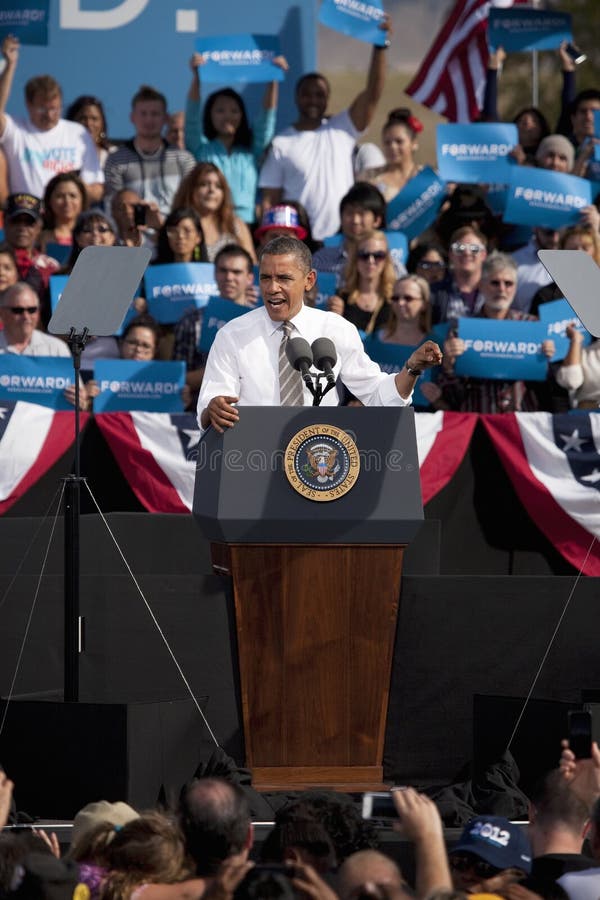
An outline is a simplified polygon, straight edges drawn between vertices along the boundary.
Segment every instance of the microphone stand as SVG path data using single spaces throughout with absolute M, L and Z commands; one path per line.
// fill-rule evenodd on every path
M 90 337 L 88 328 L 84 327 L 79 333 L 75 327 L 71 327 L 67 341 L 72 353 L 75 378 L 75 444 L 74 471 L 63 479 L 65 485 L 64 500 L 64 692 L 64 701 L 79 701 L 79 654 L 81 650 L 80 618 L 80 489 L 83 479 L 80 474 L 80 374 L 81 354 Z
M 336 386 L 335 378 L 327 374 L 321 373 L 317 373 L 315 376 L 316 384 L 313 388 L 312 383 L 310 387 L 313 395 L 313 406 L 320 406 L 323 397 Z M 322 378 L 327 380 L 327 385 L 323 388 L 321 382 Z

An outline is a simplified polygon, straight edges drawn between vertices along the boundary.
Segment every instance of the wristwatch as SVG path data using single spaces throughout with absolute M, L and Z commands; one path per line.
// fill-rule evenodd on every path
M 405 363 L 405 368 L 410 375 L 416 378 L 417 378 L 422 374 L 422 370 L 416 369 L 411 368 L 409 365 L 408 359 Z

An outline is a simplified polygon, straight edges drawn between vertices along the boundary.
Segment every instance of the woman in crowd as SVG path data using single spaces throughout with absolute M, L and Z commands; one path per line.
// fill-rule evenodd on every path
M 98 208 L 92 208 L 83 212 L 78 216 L 72 231 L 72 250 L 69 258 L 63 270 L 63 274 L 70 274 L 82 250 L 89 246 L 113 246 L 117 239 L 117 231 L 116 226 L 112 218 Z
M 130 821 L 117 831 L 105 851 L 108 873 L 101 886 L 99 895 L 102 900 L 128 900 L 138 896 L 142 898 L 144 894 L 142 886 L 153 884 L 172 884 L 182 881 L 192 874 L 187 860 L 182 836 L 174 821 L 157 812 L 150 812 Z M 114 831 L 113 826 L 108 823 L 106 828 Z
M 385 234 L 381 231 L 371 231 L 350 247 L 348 263 L 344 275 L 343 287 L 337 294 L 329 298 L 328 306 L 330 310 L 344 316 L 367 336 L 386 326 L 390 313 L 390 303 L 396 278 Z
M 6 243 L 0 243 L 0 296 L 8 288 L 15 284 L 19 281 L 19 276 L 16 259 L 12 248 Z
M 170 213 L 160 230 L 158 236 L 155 263 L 190 262 L 208 262 L 202 228 L 198 215 L 193 208 L 182 207 Z
M 43 203 L 44 211 L 44 229 L 41 234 L 40 241 L 42 252 L 46 252 L 47 245 L 53 243 L 68 247 L 73 245 L 73 230 L 79 215 L 87 209 L 88 204 L 85 186 L 77 174 L 73 172 L 64 172 L 57 175 L 48 182 L 44 195 Z
M 417 244 L 410 250 L 406 265 L 407 271 L 423 278 L 430 284 L 441 281 L 446 273 L 447 265 L 447 259 L 442 245 L 436 242 L 428 242 L 421 244 Z
M 200 124 L 200 82 L 199 69 L 204 61 L 201 53 L 195 53 L 191 59 L 192 81 L 189 89 L 185 121 L 185 135 L 186 145 L 199 162 L 211 162 L 221 170 L 230 187 L 236 215 L 246 223 L 253 223 L 256 218 L 256 199 L 258 179 L 258 169 L 263 155 L 274 135 L 278 95 L 278 81 L 272 81 L 266 87 L 263 102 L 263 108 L 251 129 L 243 100 L 236 91 L 226 88 L 210 94 L 205 103 L 202 128 Z M 285 72 L 288 68 L 287 60 L 280 55 L 272 61 Z
M 416 346 L 422 343 L 431 327 L 430 291 L 428 282 L 419 275 L 410 274 L 397 280 L 394 285 L 391 297 L 391 305 L 390 314 L 386 327 L 377 333 L 377 337 L 384 342 L 410 346 Z
M 398 108 L 390 112 L 382 130 L 382 145 L 386 165 L 364 170 L 356 180 L 365 181 L 377 186 L 388 203 L 422 168 L 415 162 L 415 154 L 418 148 L 418 135 L 424 128 L 419 119 L 406 108 Z
M 96 147 L 101 167 L 105 165 L 108 155 L 116 149 L 116 145 L 112 144 L 107 137 L 107 124 L 103 104 L 98 98 L 90 95 L 81 95 L 68 108 L 66 114 L 67 119 L 83 125 L 90 133 Z
M 209 162 L 198 164 L 182 181 L 173 201 L 173 211 L 182 208 L 193 208 L 198 216 L 204 238 L 207 257 L 209 261 L 213 261 L 219 249 L 230 243 L 239 243 L 251 256 L 256 261 L 254 246 L 249 228 L 234 212 L 230 188 L 223 174 L 217 166 Z

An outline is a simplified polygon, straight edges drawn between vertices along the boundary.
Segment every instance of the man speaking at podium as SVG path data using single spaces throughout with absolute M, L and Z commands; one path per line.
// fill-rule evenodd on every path
M 339 315 L 305 306 L 304 296 L 314 285 L 316 278 L 310 251 L 304 243 L 294 238 L 280 237 L 268 243 L 260 254 L 259 279 L 264 305 L 229 322 L 219 330 L 209 354 L 198 402 L 198 420 L 202 431 L 211 425 L 221 433 L 239 420 L 238 405 L 256 406 L 311 405 L 312 399 L 309 384 L 312 380 L 293 367 L 286 352 L 288 341 L 301 337 L 309 346 L 319 339 L 327 339 L 329 363 L 321 364 L 330 382 L 339 378 L 353 394 L 367 406 L 409 406 L 415 383 L 422 370 L 441 364 L 442 354 L 437 343 L 427 341 L 413 351 L 403 369 L 395 374 L 383 373 L 365 352 L 357 328 Z M 339 405 L 337 390 L 323 391 L 323 405 Z

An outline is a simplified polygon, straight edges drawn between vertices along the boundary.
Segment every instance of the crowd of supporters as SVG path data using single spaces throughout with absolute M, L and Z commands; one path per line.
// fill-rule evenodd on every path
M 589 757 L 577 758 L 564 740 L 558 768 L 541 774 L 526 798 L 505 775 L 463 822 L 462 833 L 452 836 L 443 830 L 449 807 L 439 800 L 439 788 L 420 791 L 408 786 L 393 787 L 390 792 L 362 797 L 311 789 L 300 794 L 263 797 L 255 793 L 242 772 L 219 750 L 181 790 L 176 807 L 139 811 L 122 801 L 93 800 L 75 815 L 69 841 L 61 847 L 55 833 L 22 824 L 23 814 L 17 814 L 12 782 L 4 772 L 0 772 L 0 898 L 131 900 L 244 900 L 248 898 L 332 900 L 407 900 L 464 900 L 468 897 L 511 900 L 589 900 L 600 892 L 600 751 L 594 742 Z M 264 811 L 273 824 L 256 846 L 253 824 Z M 405 842 L 403 851 L 393 853 L 389 840 L 383 841 L 386 829 L 394 829 Z M 527 821 L 515 822 L 508 815 L 524 806 Z
M 386 74 L 387 46 L 373 47 L 364 87 L 345 111 L 329 115 L 330 87 L 324 75 L 305 73 L 296 82 L 297 120 L 282 132 L 277 130 L 277 82 L 266 84 L 261 113 L 251 123 L 242 98 L 232 87 L 211 93 L 202 104 L 202 55 L 193 55 L 185 112 L 168 113 L 165 97 L 156 88 L 143 84 L 131 100 L 132 139 L 117 143 L 110 139 L 101 98 L 90 96 L 75 97 L 63 115 L 63 90 L 50 75 L 33 75 L 25 86 L 26 119 L 10 116 L 11 87 L 20 52 L 19 41 L 9 36 L 1 44 L 6 67 L 0 75 L 0 194 L 4 210 L 4 242 L 0 247 L 0 317 L 5 333 L 2 351 L 34 353 L 16 325 L 44 330 L 50 315 L 50 277 L 71 271 L 82 248 L 92 245 L 150 246 L 154 264 L 214 262 L 223 247 L 244 272 L 270 238 L 285 234 L 306 242 L 313 252 L 316 272 L 335 274 L 326 308 L 352 321 L 373 348 L 376 340 L 410 347 L 425 338 L 431 326 L 447 325 L 435 334 L 444 349 L 444 362 L 421 391 L 421 408 L 491 412 L 596 408 L 600 399 L 599 342 L 585 343 L 580 330 L 567 326 L 568 351 L 559 355 L 551 339 L 542 343 L 540 352 L 547 358 L 546 380 L 531 382 L 469 377 L 454 371 L 465 346 L 456 324 L 461 317 L 531 322 L 539 317 L 541 305 L 562 295 L 536 256 L 539 249 L 582 249 L 600 263 L 600 213 L 594 203 L 581 210 L 578 224 L 561 229 L 509 226 L 495 213 L 485 185 L 450 184 L 436 221 L 411 242 L 406 260 L 395 253 L 386 228 L 386 206 L 421 170 L 418 140 L 424 126 L 408 107 L 390 110 L 383 128 L 380 147 L 359 142 L 380 101 Z M 520 139 L 512 154 L 519 164 L 596 178 L 594 112 L 600 109 L 600 90 L 576 91 L 575 64 L 563 46 L 558 53 L 563 74 L 562 111 L 554 132 L 540 109 L 524 108 L 514 119 Z M 198 308 L 183 350 L 180 338 L 185 322 L 162 323 L 155 346 L 159 359 L 184 359 L 188 367 L 186 403 L 192 409 L 201 383 L 205 357 L 198 348 L 203 312 Z M 497 121 L 498 76 L 505 53 L 500 48 L 490 56 L 481 121 Z M 39 308 L 18 309 L 6 303 L 4 291 L 18 281 L 26 282 L 39 296 Z M 251 308 L 258 300 L 258 290 L 248 283 L 243 292 L 220 289 L 220 296 Z M 97 343 L 93 357 L 121 355 L 115 340 Z M 135 300 L 135 310 L 147 315 L 147 302 L 142 295 Z M 280 56 L 275 63 L 287 74 L 288 62 Z M 91 406 L 91 396 L 82 390 L 82 405 Z

